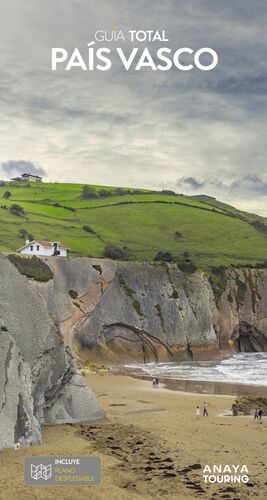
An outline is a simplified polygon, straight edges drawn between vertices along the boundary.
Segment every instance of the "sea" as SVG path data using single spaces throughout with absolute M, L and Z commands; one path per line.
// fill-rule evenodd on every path
M 196 392 L 205 392 L 221 394 L 228 394 L 235 393 L 244 394 L 248 392 L 247 388 L 251 388 L 253 393 L 258 393 L 267 394 L 267 353 L 240 353 L 219 361 L 193 361 L 158 363 L 136 364 L 126 364 L 123 368 L 124 372 L 130 375 L 146 379 L 157 377 L 166 384 L 170 388 Z M 228 388 L 232 386 L 232 390 Z

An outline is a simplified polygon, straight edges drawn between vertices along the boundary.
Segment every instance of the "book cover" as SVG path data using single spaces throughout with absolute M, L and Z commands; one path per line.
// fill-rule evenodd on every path
M 1 79 L 0 83 L 0 499 L 78 500 L 223 499 L 246 500 L 267 498 L 266 452 L 267 380 L 267 300 L 266 45 L 266 3 L 260 0 L 176 0 L 110 0 L 0 0 Z

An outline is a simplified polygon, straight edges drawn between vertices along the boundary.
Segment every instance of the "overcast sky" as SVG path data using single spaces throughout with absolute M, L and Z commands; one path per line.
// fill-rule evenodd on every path
M 187 194 L 209 194 L 238 207 L 266 215 L 267 177 L 266 163 L 267 143 L 267 66 L 266 59 L 267 37 L 267 0 L 120 0 L 0 0 L 1 14 L 0 24 L 1 60 L 0 83 L 0 176 L 5 177 L 24 171 L 41 172 L 47 181 L 75 182 L 153 188 L 168 188 Z M 51 71 L 51 47 L 64 47 L 71 53 L 76 46 L 86 55 L 86 47 L 98 29 L 116 30 L 143 29 L 166 30 L 170 43 L 147 44 L 152 50 L 168 45 L 174 50 L 184 46 L 196 50 L 202 47 L 211 47 L 217 51 L 219 58 L 218 66 L 211 72 L 203 72 L 195 69 L 188 72 L 173 70 L 165 72 L 148 70 L 126 72 L 115 64 L 110 71 L 83 71 L 77 67 L 71 71 Z

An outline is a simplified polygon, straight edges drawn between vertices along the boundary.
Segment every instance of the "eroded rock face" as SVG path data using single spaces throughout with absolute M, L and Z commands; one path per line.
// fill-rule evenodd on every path
M 84 379 L 78 370 L 74 360 L 66 348 L 61 334 L 50 314 L 44 301 L 6 258 L 0 255 L 0 274 L 1 278 L 0 287 L 0 447 L 14 446 L 14 442 L 24 445 L 28 445 L 41 442 L 41 425 L 47 423 L 74 422 L 104 417 L 104 413 L 99 406 L 93 393 L 85 386 Z
M 72 259 L 57 258 L 45 260 L 54 271 L 54 278 L 45 284 L 32 281 L 31 285 L 45 301 L 49 311 L 59 323 L 67 343 L 80 360 L 94 359 L 109 363 L 119 363 L 127 361 L 172 361 L 184 359 L 211 359 L 221 357 L 228 353 L 249 350 L 267 350 L 267 270 L 227 270 L 217 292 L 211 284 L 209 277 L 201 271 L 188 275 L 180 271 L 176 265 L 123 262 L 86 258 Z M 76 292 L 77 298 L 73 299 L 69 294 L 70 290 Z

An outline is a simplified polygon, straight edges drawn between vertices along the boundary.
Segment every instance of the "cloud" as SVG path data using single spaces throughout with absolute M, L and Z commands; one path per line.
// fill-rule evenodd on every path
M 195 190 L 202 188 L 204 186 L 204 182 L 200 182 L 200 181 L 193 177 L 183 177 L 178 181 L 178 185 L 181 186 L 188 186 Z
M 28 173 L 28 172 L 35 175 L 45 175 L 45 170 L 41 167 L 37 165 L 30 161 L 20 160 L 7 160 L 9 161 L 2 162 L 0 165 L 0 169 L 4 175 L 11 177 L 12 176 L 18 175 L 24 173 Z
M 238 178 L 225 180 L 223 179 L 211 177 L 205 180 L 199 180 L 191 177 L 187 178 L 181 178 L 177 180 L 177 188 L 184 188 L 188 193 L 190 190 L 202 192 L 203 190 L 208 193 L 216 193 L 216 195 L 220 196 L 221 192 L 227 192 L 227 199 L 235 197 L 238 199 L 250 196 L 261 197 L 266 197 L 267 193 L 267 177 L 251 174 L 243 176 L 239 176 Z
M 176 189 L 179 176 L 179 191 L 206 193 L 243 208 L 250 205 L 253 196 L 253 210 L 262 210 L 267 181 L 263 174 L 266 169 L 267 144 L 265 134 L 267 116 L 266 97 L 267 80 L 266 63 L 267 33 L 265 27 L 267 4 L 259 0 L 236 0 L 232 2 L 215 2 L 211 0 L 189 0 L 185 2 L 153 0 L 153 10 L 146 0 L 124 1 L 92 0 L 88 3 L 81 0 L 58 1 L 27 0 L 27 10 L 21 0 L 3 3 L 0 22 L 1 64 L 0 87 L 0 131 L 1 143 L 0 158 L 2 172 L 10 176 L 21 172 L 20 168 L 43 175 L 43 167 L 49 180 L 139 187 Z M 70 54 L 76 46 L 85 52 L 97 29 L 113 29 L 126 31 L 130 29 L 165 29 L 172 50 L 185 46 L 195 49 L 207 46 L 215 49 L 219 56 L 219 63 L 215 70 L 208 72 L 197 71 L 181 72 L 174 70 L 163 72 L 149 70 L 124 72 L 116 63 L 110 72 L 66 71 L 50 72 L 51 47 L 66 47 Z M 29 162 L 12 161 L 8 158 L 29 158 Z M 17 33 L 23 33 L 18 44 Z

